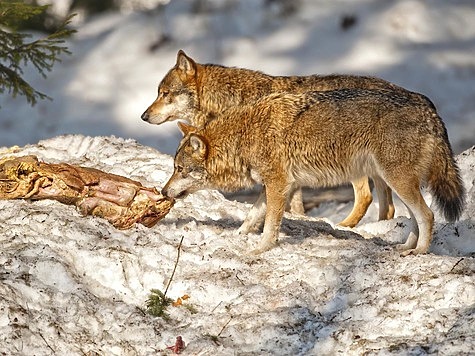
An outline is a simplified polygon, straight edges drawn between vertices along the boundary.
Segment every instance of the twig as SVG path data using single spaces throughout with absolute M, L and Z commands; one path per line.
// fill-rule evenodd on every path
M 230 323 L 233 318 L 233 316 L 230 317 L 230 318 L 222 328 L 218 334 L 216 335 L 206 334 L 215 344 L 219 346 L 220 345 L 219 340 L 221 334 L 229 323 Z
M 43 333 L 39 333 L 40 336 L 48 347 L 53 353 L 54 354 L 56 353 L 54 349 L 51 347 L 42 334 Z
M 227 326 L 231 321 L 233 318 L 233 316 L 231 316 L 229 320 L 227 322 L 222 328 L 218 334 L 216 336 L 217 338 L 220 337 L 221 334 Z
M 222 303 L 222 301 L 220 301 L 213 309 L 211 312 L 212 314 Z
M 235 276 L 239 282 L 244 286 L 245 286 L 245 284 L 239 277 L 237 272 Z
M 177 256 L 174 267 L 172 273 L 168 282 L 165 290 L 163 294 L 166 296 L 167 292 L 172 281 L 178 264 L 180 255 L 181 248 L 184 237 L 183 235 L 178 246 Z
M 450 272 L 452 272 L 458 264 L 464 260 L 463 256 L 462 258 L 457 261 L 451 269 Z

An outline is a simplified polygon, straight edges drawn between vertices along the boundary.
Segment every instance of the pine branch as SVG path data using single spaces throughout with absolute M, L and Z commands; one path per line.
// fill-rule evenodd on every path
M 6 1 L 4 0 L 0 2 L 0 25 L 6 26 L 10 28 L 16 29 L 16 27 L 20 22 L 28 20 L 45 12 L 49 5 L 38 6 L 32 4 L 28 4 L 23 1 L 14 0 Z
M 0 29 L 0 93 L 7 92 L 14 97 L 21 95 L 26 97 L 28 104 L 35 105 L 38 99 L 51 99 L 47 95 L 40 92 L 33 88 L 26 80 L 22 78 L 23 72 L 23 67 L 31 64 L 43 78 L 47 78 L 47 72 L 51 71 L 55 63 L 61 61 L 60 56 L 64 54 L 71 54 L 66 45 L 64 45 L 65 39 L 76 31 L 67 28 L 71 21 L 73 15 L 69 15 L 54 33 L 39 39 L 28 42 L 31 35 L 23 33 L 14 32 L 8 32 L 4 29 Z M 47 7 L 43 6 L 36 6 L 24 4 L 17 1 L 5 2 L 0 2 L 0 24 L 9 25 L 13 23 L 15 19 L 27 19 L 33 16 L 40 14 L 45 11 Z
M 47 95 L 36 90 L 29 84 L 15 71 L 0 64 L 0 93 L 3 94 L 7 90 L 9 94 L 15 97 L 19 94 L 26 97 L 28 102 L 33 105 L 36 103 L 37 99 L 47 99 L 52 100 Z

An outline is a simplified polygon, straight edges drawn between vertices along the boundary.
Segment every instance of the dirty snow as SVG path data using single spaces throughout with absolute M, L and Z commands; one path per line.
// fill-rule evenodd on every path
M 51 201 L 0 201 L 0 353 L 7 355 L 157 355 L 181 335 L 187 346 L 183 354 L 212 355 L 336 355 L 381 355 L 472 354 L 475 347 L 475 151 L 472 147 L 475 142 L 475 7 L 472 0 L 392 1 L 371 0 L 365 1 L 301 0 L 292 15 L 281 16 L 287 2 L 247 1 L 232 2 L 204 1 L 205 10 L 191 13 L 192 1 L 172 1 L 163 11 L 112 13 L 94 17 L 79 25 L 77 35 L 68 43 L 73 55 L 64 58 L 44 80 L 28 67 L 25 74 L 34 86 L 55 99 L 29 107 L 23 98 L 0 97 L 0 146 L 22 145 L 16 152 L 2 148 L 0 154 L 35 155 L 48 162 L 65 162 L 93 167 L 132 178 L 150 186 L 162 187 L 172 172 L 172 155 L 181 136 L 173 123 L 155 127 L 140 120 L 140 115 L 155 97 L 157 84 L 174 62 L 180 47 L 199 61 L 254 68 L 273 74 L 350 73 L 375 75 L 430 96 L 446 123 L 457 156 L 467 190 L 467 207 L 460 222 L 448 224 L 436 213 L 435 234 L 429 255 L 402 258 L 390 247 L 407 236 L 409 222 L 405 208 L 396 202 L 396 219 L 377 223 L 377 200 L 356 229 L 342 229 L 334 226 L 351 208 L 350 204 L 327 203 L 312 211 L 308 218 L 284 217 L 280 246 L 257 257 L 247 255 L 259 239 L 258 235 L 239 236 L 235 234 L 250 205 L 226 200 L 218 191 L 202 191 L 178 202 L 166 218 L 150 230 L 140 225 L 126 231 L 115 230 L 106 220 L 80 216 L 74 207 Z M 179 243 L 183 236 L 181 256 L 167 296 L 175 299 L 187 294 L 196 314 L 185 307 L 169 307 L 170 322 L 144 313 L 145 302 L 152 288 L 164 291 L 174 267 Z M 343 16 L 354 16 L 357 22 L 345 31 L 340 26 Z M 172 38 L 152 52 L 149 47 L 163 36 Z
M 285 216 L 279 246 L 257 257 L 248 253 L 258 243 L 259 235 L 239 236 L 235 231 L 251 206 L 227 200 L 217 191 L 198 192 L 177 203 L 166 217 L 150 230 L 140 225 L 126 231 L 118 231 L 104 219 L 80 216 L 75 208 L 53 201 L 0 201 L 1 250 L 0 255 L 0 349 L 7 355 L 74 355 L 89 354 L 112 355 L 152 355 L 173 344 L 180 334 L 187 345 L 184 354 L 211 355 L 299 355 L 369 354 L 380 355 L 471 354 L 475 348 L 475 242 L 474 203 L 475 152 L 475 147 L 457 156 L 470 199 L 460 222 L 448 224 L 438 218 L 435 225 L 435 237 L 429 254 L 402 258 L 391 247 L 407 235 L 408 218 L 401 216 L 387 222 L 375 222 L 376 215 L 370 213 L 367 222 L 355 229 L 338 228 L 334 224 L 339 219 Z M 162 187 L 172 172 L 173 158 L 130 140 L 112 137 L 92 137 L 71 135 L 58 137 L 13 150 L 15 156 L 33 154 L 48 162 L 65 162 L 93 167 L 135 179 L 148 186 Z M 195 312 L 185 307 L 169 307 L 170 321 L 144 313 L 145 303 L 151 289 L 165 290 L 176 261 L 179 243 L 183 236 L 181 255 L 167 295 L 175 300 L 186 294 L 191 298 L 182 303 L 191 305 Z

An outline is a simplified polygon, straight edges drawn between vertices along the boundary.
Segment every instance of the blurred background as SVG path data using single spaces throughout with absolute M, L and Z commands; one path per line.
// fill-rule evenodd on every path
M 139 117 L 156 96 L 158 83 L 175 62 L 177 50 L 182 49 L 198 62 L 252 68 L 276 75 L 295 75 L 347 73 L 377 76 L 426 95 L 434 102 L 447 126 L 450 139 L 456 154 L 475 144 L 475 1 L 471 0 L 251 0 L 62 0 L 51 1 L 35 0 L 38 5 L 50 5 L 45 14 L 23 25 L 22 29 L 38 36 L 52 31 L 71 13 L 77 13 L 70 26 L 78 31 L 66 43 L 72 55 L 63 55 L 45 79 L 31 66 L 25 66 L 24 77 L 36 88 L 54 100 L 40 100 L 32 107 L 22 95 L 14 98 L 5 91 L 0 97 L 0 146 L 34 144 L 40 140 L 63 134 L 112 135 L 133 139 L 172 155 L 181 136 L 174 123 L 156 126 L 143 122 Z

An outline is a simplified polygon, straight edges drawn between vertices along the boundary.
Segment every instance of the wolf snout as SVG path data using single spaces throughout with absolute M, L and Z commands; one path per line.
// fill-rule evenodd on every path
M 185 190 L 181 191 L 177 191 L 176 189 L 171 188 L 166 185 L 162 190 L 161 193 L 164 196 L 171 199 L 181 199 L 185 198 L 188 194 L 189 193 Z
M 161 194 L 166 197 L 170 198 L 174 198 L 169 195 L 169 190 L 167 186 L 166 186 L 161 190 Z
M 144 121 L 148 121 L 150 116 L 148 112 L 148 110 L 144 112 L 141 116 L 142 120 Z

